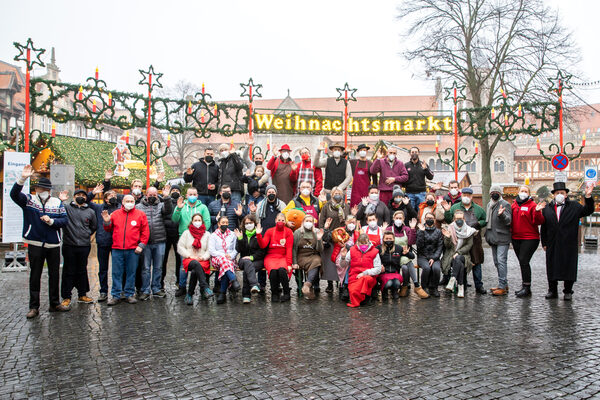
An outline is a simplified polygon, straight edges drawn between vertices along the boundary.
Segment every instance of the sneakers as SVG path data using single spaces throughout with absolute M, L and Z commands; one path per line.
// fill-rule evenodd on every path
M 138 301 L 135 295 L 131 296 L 126 298 L 126 302 L 130 304 L 136 304 Z
M 456 279 L 455 277 L 451 277 L 449 280 L 447 285 L 445 289 L 447 289 L 445 290 L 451 292 L 453 291 L 456 284 Z
M 400 297 L 404 297 L 408 296 L 409 287 L 407 286 L 402 286 L 402 289 L 401 287 L 399 295 Z
M 305 298 L 311 300 L 315 298 L 314 292 L 312 290 L 312 283 L 310 282 L 305 282 L 303 286 L 301 291 Z
M 80 296 L 78 299 L 78 303 L 83 303 L 88 304 L 93 303 L 93 299 L 87 296 Z
M 190 294 L 186 294 L 185 299 L 185 303 L 188 305 L 193 305 L 193 298 Z
M 252 287 L 250 291 L 251 291 L 252 294 L 255 294 L 260 293 L 260 287 L 257 285 L 256 285 Z
M 187 292 L 185 287 L 181 287 L 177 289 L 175 293 L 175 297 L 180 297 L 185 295 L 186 293 Z
M 251 298 L 249 297 L 243 297 L 242 302 L 243 304 L 247 304 L 251 303 Z
M 27 319 L 31 319 L 37 317 L 39 314 L 39 310 L 37 309 L 30 309 L 26 316 Z
M 107 302 L 107 306 L 113 306 L 117 305 L 120 301 L 120 299 L 115 297 L 111 297 Z
M 462 298 L 464 298 L 464 285 L 458 285 L 458 290 L 457 297 Z
M 108 298 L 107 294 L 105 293 L 100 293 L 97 301 L 99 302 L 103 302 L 107 300 Z
M 140 302 L 141 301 L 145 301 L 149 299 L 150 298 L 150 294 L 146 293 L 142 293 L 139 297 Z
M 65 308 L 70 309 L 71 301 L 70 299 L 65 299 L 59 304 Z
M 207 287 L 203 290 L 202 291 L 202 297 L 205 299 L 207 299 L 214 296 L 213 291 L 208 287 Z
M 414 292 L 422 299 L 426 299 L 430 297 L 429 296 L 420 286 L 414 288 Z
M 166 293 L 163 288 L 156 293 L 153 293 L 154 298 L 155 297 L 164 298 L 166 297 Z
M 531 297 L 531 289 L 530 285 L 523 285 L 521 289 L 515 293 L 516 297 L 521 298 L 527 297 Z

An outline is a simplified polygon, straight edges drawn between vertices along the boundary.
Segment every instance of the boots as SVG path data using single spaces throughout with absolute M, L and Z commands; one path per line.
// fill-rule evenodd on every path
M 350 300 L 349 291 L 347 286 L 345 285 L 344 285 L 341 293 L 341 297 L 342 301 L 347 302 Z
M 430 298 L 429 297 L 429 296 L 420 286 L 414 288 L 414 292 L 422 299 Z
M 311 300 L 315 298 L 314 292 L 312 290 L 312 283 L 310 282 L 305 282 L 302 288 L 302 293 L 306 299 L 307 299 Z
M 464 285 L 458 285 L 458 290 L 457 297 L 462 298 L 464 298 Z
M 235 291 L 233 292 L 238 292 L 240 289 L 240 285 L 237 279 L 237 278 L 233 280 L 231 284 L 231 290 Z
M 399 296 L 399 293 L 398 288 L 394 287 L 393 286 L 390 290 L 392 295 L 392 299 L 394 300 L 398 300 Z
M 283 294 L 280 299 L 281 303 L 290 301 L 291 297 L 290 294 L 290 290 L 288 289 L 289 290 L 284 290 Z
M 275 289 L 272 289 L 271 300 L 271 302 L 275 303 L 276 302 L 280 302 L 280 292 L 279 288 Z
M 455 277 L 451 277 L 449 280 L 447 285 L 445 289 L 447 289 L 445 290 L 451 292 L 453 291 L 456 284 L 456 279 Z
M 381 291 L 381 298 L 382 302 L 384 302 L 388 300 L 388 290 L 387 288 L 383 288 Z M 391 288 L 390 290 L 392 290 Z
M 217 297 L 217 304 L 224 304 L 226 301 L 226 293 L 219 293 Z
M 408 296 L 408 294 L 409 288 L 407 284 L 406 286 L 402 286 L 402 287 L 399 294 L 400 297 L 404 297 Z
M 527 297 L 531 297 L 531 294 L 530 285 L 523 285 L 521 289 L 515 293 L 516 297 L 521 298 Z
M 329 293 L 333 293 L 334 288 L 333 285 L 333 281 L 328 281 L 328 285 L 325 291 L 325 292 L 329 294 Z

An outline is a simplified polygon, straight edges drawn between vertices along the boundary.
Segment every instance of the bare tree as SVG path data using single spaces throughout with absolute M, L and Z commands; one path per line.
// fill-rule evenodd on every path
M 548 79 L 556 75 L 557 70 L 570 70 L 579 59 L 577 50 L 569 32 L 562 27 L 556 11 L 544 5 L 541 0 L 405 0 L 398 8 L 400 21 L 405 25 L 405 48 L 403 54 L 408 60 L 421 62 L 425 66 L 427 75 L 441 76 L 450 82 L 454 80 L 466 86 L 468 100 L 475 108 L 491 106 L 500 88 L 511 94 L 515 102 L 548 100 Z M 503 139 L 499 134 L 479 139 L 482 167 L 482 185 L 484 204 L 488 202 L 488 194 L 491 183 L 490 160 L 499 141 Z M 490 114 L 481 112 L 477 120 L 477 126 L 485 126 Z

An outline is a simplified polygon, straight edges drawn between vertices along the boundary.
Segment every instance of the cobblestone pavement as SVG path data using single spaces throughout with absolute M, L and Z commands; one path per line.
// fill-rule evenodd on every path
M 43 282 L 41 317 L 27 321 L 27 273 L 0 273 L 0 398 L 226 398 L 300 398 L 337 399 L 341 398 L 452 399 L 531 398 L 600 398 L 599 254 L 582 254 L 573 302 L 544 299 L 546 283 L 542 250 L 535 253 L 533 298 L 515 299 L 514 292 L 521 282 L 518 267 L 511 249 L 509 264 L 511 293 L 508 297 L 477 296 L 471 288 L 463 300 L 445 294 L 439 299 L 419 300 L 413 292 L 409 298 L 361 309 L 348 309 L 337 297 L 324 294 L 312 302 L 293 296 L 291 304 L 273 304 L 257 296 L 250 305 L 243 305 L 240 298 L 221 306 L 197 299 L 195 306 L 186 306 L 181 298 L 173 298 L 173 269 L 168 269 L 169 293 L 167 299 L 153 299 L 136 305 L 76 304 L 68 314 L 48 314 L 46 275 Z M 488 288 L 496 284 L 491 255 L 487 248 L 483 279 Z

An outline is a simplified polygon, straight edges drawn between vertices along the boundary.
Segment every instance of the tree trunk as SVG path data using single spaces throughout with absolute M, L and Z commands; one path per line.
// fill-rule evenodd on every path
M 492 182 L 491 173 L 490 162 L 492 155 L 492 151 L 490 151 L 489 141 L 489 137 L 485 137 L 479 140 L 480 149 L 481 171 L 482 197 L 482 203 L 485 208 L 489 200 L 489 192 Z

